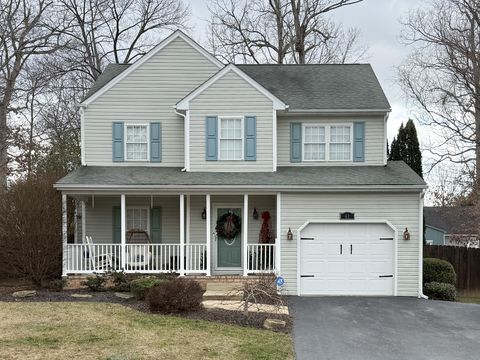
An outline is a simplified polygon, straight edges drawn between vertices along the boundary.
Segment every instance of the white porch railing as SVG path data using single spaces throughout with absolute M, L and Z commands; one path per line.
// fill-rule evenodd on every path
M 276 244 L 248 244 L 247 246 L 248 254 L 247 273 L 271 273 L 275 272 Z
M 207 265 L 207 244 L 186 244 L 185 247 L 185 269 L 186 273 L 206 273 Z
M 125 255 L 125 272 L 160 273 L 178 272 L 180 268 L 180 244 L 126 244 Z
M 120 244 L 67 244 L 65 256 L 67 273 L 87 273 L 111 271 L 121 271 L 122 269 L 127 273 L 167 273 L 180 271 L 180 244 L 125 244 L 125 262 L 122 261 L 122 248 Z M 185 273 L 206 273 L 207 261 L 207 248 L 206 244 L 185 244 Z
M 66 268 L 68 273 L 86 273 L 99 272 L 113 270 L 121 270 L 121 264 L 120 260 L 121 254 L 121 244 L 67 244 L 65 257 L 66 263 Z

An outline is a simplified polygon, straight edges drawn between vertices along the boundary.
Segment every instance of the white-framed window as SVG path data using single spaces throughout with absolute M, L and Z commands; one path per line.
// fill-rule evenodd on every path
M 304 123 L 302 132 L 303 144 L 302 155 L 303 161 L 352 161 L 353 145 L 352 147 L 353 129 L 353 124 L 312 124 Z
M 303 148 L 304 160 L 309 161 L 321 161 L 326 159 L 326 126 L 310 125 L 304 125 L 304 135 Z
M 219 160 L 243 160 L 244 155 L 243 122 L 243 117 L 237 116 L 239 117 L 219 117 L 218 130 L 219 128 L 218 134 Z
M 330 133 L 329 156 L 329 160 L 336 161 L 346 161 L 351 160 L 352 156 L 352 126 L 346 125 L 336 125 L 334 126 L 330 126 Z
M 126 207 L 126 225 L 127 231 L 132 230 L 141 230 L 149 232 L 149 207 Z
M 149 155 L 149 126 L 146 124 L 126 124 L 125 127 L 126 140 L 125 143 L 125 151 L 126 157 L 124 158 L 128 161 L 148 161 Z

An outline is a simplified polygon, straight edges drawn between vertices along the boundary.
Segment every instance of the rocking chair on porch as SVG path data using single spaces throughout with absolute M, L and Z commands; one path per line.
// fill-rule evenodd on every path
M 94 243 L 91 236 L 85 236 L 85 238 L 88 250 L 88 253 L 84 255 L 90 260 L 90 264 L 93 271 L 107 271 L 113 269 L 113 255 L 111 252 L 107 252 L 103 251 L 97 252 L 97 248 Z

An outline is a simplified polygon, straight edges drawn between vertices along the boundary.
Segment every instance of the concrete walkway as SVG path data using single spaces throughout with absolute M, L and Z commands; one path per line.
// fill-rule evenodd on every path
M 243 301 L 229 300 L 204 300 L 203 304 L 205 308 L 216 308 L 226 310 L 243 311 Z M 248 312 L 259 312 L 275 314 L 289 314 L 289 310 L 287 306 L 276 307 L 272 305 L 263 304 L 251 305 Z
M 297 360 L 315 359 L 370 360 L 380 359 L 384 360 L 395 359 L 409 360 L 424 359 L 446 360 L 465 359 L 480 359 L 480 305 L 453 303 L 412 298 L 332 297 L 289 297 L 290 312 L 294 319 L 294 338 Z

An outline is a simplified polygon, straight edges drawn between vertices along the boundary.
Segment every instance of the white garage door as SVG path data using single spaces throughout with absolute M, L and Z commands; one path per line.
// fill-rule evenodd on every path
M 394 231 L 385 224 L 328 224 L 312 223 L 302 230 L 300 236 L 300 295 L 394 295 Z

